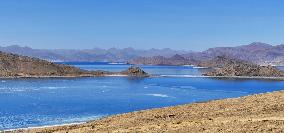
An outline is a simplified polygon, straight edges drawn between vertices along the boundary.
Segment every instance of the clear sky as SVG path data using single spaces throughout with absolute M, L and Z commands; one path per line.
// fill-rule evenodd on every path
M 284 0 L 0 0 L 0 46 L 13 45 L 29 46 L 35 48 L 74 48 L 79 49 L 99 47 L 104 48 L 116 47 L 121 48 L 130 47 L 147 49 L 150 48 L 168 48 L 200 51 L 210 47 L 223 46 L 233 46 L 250 43 L 256 41 L 264 42 L 272 44 L 279 44 L 284 43 Z

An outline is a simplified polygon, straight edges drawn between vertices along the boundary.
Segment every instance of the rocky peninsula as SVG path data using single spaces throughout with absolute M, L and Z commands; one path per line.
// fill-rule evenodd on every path
M 284 131 L 284 91 L 263 94 L 260 94 L 238 98 L 211 101 L 202 103 L 196 103 L 171 107 L 148 110 L 116 115 L 95 121 L 91 121 L 84 124 L 71 125 L 67 126 L 61 126 L 42 128 L 26 129 L 14 131 L 12 132 L 43 133 L 67 133 L 106 132 L 183 132 L 237 132 L 252 132 L 250 133 L 259 132 L 280 132 Z
M 284 72 L 272 66 L 262 66 L 245 61 L 244 61 L 223 56 L 217 56 L 217 57 L 211 60 L 203 62 L 198 65 L 202 66 L 211 67 L 215 70 L 206 73 L 202 75 L 209 76 L 225 76 L 229 77 L 238 76 L 257 77 L 284 77 Z
M 73 77 L 94 76 L 100 76 L 117 75 L 138 76 L 149 76 L 148 74 L 138 67 L 131 67 L 127 70 L 120 72 L 97 71 L 92 71 L 82 70 L 82 69 L 71 66 L 61 64 L 57 64 L 52 62 L 47 61 L 36 58 L 32 58 L 30 57 L 13 54 L 8 53 L 0 52 L 0 77 L 5 78 L 9 78 L 30 77 Z

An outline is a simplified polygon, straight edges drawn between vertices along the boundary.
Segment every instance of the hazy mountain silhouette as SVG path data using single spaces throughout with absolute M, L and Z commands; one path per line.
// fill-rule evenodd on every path
M 98 48 L 90 49 L 77 50 L 73 49 L 33 49 L 29 47 L 22 47 L 15 45 L 11 45 L 13 46 L 1 47 L 0 46 L 0 51 L 6 52 L 23 55 L 33 57 L 35 57 L 47 60 L 58 61 L 76 61 L 83 62 L 104 61 L 111 61 L 116 62 L 123 61 L 127 61 L 134 58 L 143 56 L 144 57 L 161 56 L 168 57 L 172 56 L 176 54 L 184 54 L 192 52 L 190 51 L 181 51 L 173 50 L 168 48 L 162 49 L 158 49 L 140 50 L 129 47 L 130 48 L 119 49 L 115 48 L 105 49 Z
M 4 47 L 0 47 L 0 51 L 8 52 L 27 56 L 36 57 L 43 59 L 55 61 L 71 61 L 90 62 L 99 61 L 122 62 L 129 62 L 135 64 L 148 64 L 157 65 L 155 64 L 170 65 L 199 64 L 200 62 L 212 59 L 218 56 L 227 56 L 233 58 L 251 62 L 256 64 L 263 65 L 284 65 L 284 44 L 279 45 L 275 46 L 268 44 L 259 42 L 255 42 L 248 45 L 244 45 L 235 47 L 222 47 L 210 48 L 207 50 L 201 52 L 183 51 L 173 50 L 168 48 L 162 49 L 156 49 L 140 50 L 129 47 L 130 48 L 119 49 L 115 48 L 105 49 L 98 48 L 90 49 L 77 50 L 73 49 L 34 49 L 27 47 L 22 47 L 15 45 Z
M 189 59 L 202 60 L 206 60 L 214 58 L 218 56 L 228 56 L 232 58 L 248 61 L 256 64 L 263 65 L 283 65 L 284 63 L 284 47 L 283 43 L 282 45 L 273 46 L 269 44 L 259 42 L 255 42 L 248 45 L 244 45 L 235 47 L 221 47 L 211 48 L 205 51 L 201 52 L 192 53 L 181 55 L 184 57 Z
M 130 60 L 130 63 L 139 64 L 149 64 L 153 65 L 157 64 L 170 65 L 181 65 L 188 64 L 199 65 L 203 62 L 213 59 L 219 56 L 226 56 L 231 58 L 238 59 L 250 62 L 255 64 L 262 65 L 284 65 L 284 44 L 275 46 L 273 46 L 269 44 L 259 42 L 255 42 L 248 45 L 244 45 L 235 47 L 221 47 L 211 48 L 207 50 L 200 52 L 194 52 L 178 55 L 180 56 L 184 58 L 185 59 L 178 58 L 177 60 L 176 56 L 170 57 L 156 57 L 158 56 L 152 57 L 141 57 Z

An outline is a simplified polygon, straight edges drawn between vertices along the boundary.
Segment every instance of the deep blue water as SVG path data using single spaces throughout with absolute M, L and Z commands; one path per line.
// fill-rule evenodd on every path
M 281 66 L 277 68 L 279 68 L 279 69 L 284 71 L 284 66 Z
M 143 65 L 138 66 L 140 67 L 145 71 L 151 74 L 156 75 L 199 75 L 199 76 L 205 71 L 207 71 L 207 69 L 193 69 L 193 67 L 191 66 L 161 66 Z M 107 62 L 92 62 L 94 63 L 84 62 L 79 63 L 77 62 L 68 62 L 64 63 L 63 61 L 63 64 L 71 65 L 82 68 L 88 70 L 98 70 L 113 71 L 118 72 L 126 69 L 132 65 L 126 64 L 116 64 L 114 65 Z
M 248 80 L 232 79 L 194 78 L 189 78 L 175 76 L 171 77 L 132 78 L 124 77 L 107 77 L 73 78 L 57 78 L 35 79 L 0 79 L 0 130 L 15 128 L 31 127 L 36 126 L 51 125 L 78 122 L 94 119 L 109 115 L 159 107 L 171 106 L 181 104 L 226 98 L 237 97 L 252 94 L 268 92 L 280 90 L 284 88 L 284 82 L 282 81 L 246 79 Z M 195 69 L 191 67 L 163 66 L 142 66 L 147 72 L 164 75 L 199 75 L 203 69 Z M 104 63 L 100 64 L 96 63 L 90 64 L 76 64 L 72 64 L 78 66 L 84 69 L 95 70 L 100 69 L 116 71 L 127 69 L 128 65 L 111 65 Z

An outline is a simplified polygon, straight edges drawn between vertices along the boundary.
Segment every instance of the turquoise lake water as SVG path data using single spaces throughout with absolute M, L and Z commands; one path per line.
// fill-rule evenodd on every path
M 167 75 L 168 77 L 131 78 L 127 77 L 99 77 L 77 78 L 57 78 L 35 79 L 0 79 L 0 130 L 29 127 L 72 123 L 95 119 L 110 115 L 146 109 L 170 106 L 195 102 L 207 101 L 207 100 L 237 97 L 253 94 L 280 90 L 284 88 L 284 81 L 246 79 L 222 79 L 191 77 L 182 77 L 185 75 L 199 75 L 207 69 L 198 69 L 187 66 L 140 66 L 146 71 L 152 74 L 161 75 Z M 105 63 L 69 63 L 87 70 L 96 70 L 100 69 L 112 71 L 118 71 L 126 69 L 130 65 L 116 65 Z

